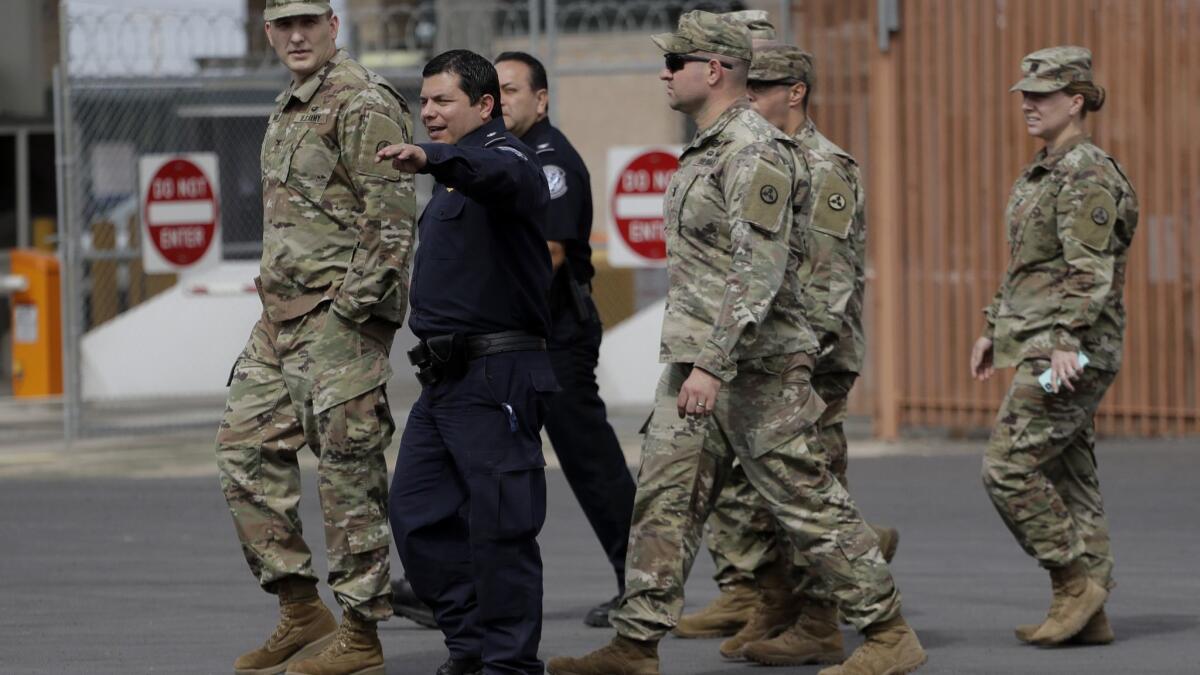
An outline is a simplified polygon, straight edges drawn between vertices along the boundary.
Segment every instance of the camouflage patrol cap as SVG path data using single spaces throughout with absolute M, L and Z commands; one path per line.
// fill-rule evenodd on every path
M 789 80 L 801 81 L 811 86 L 815 79 L 812 55 L 795 46 L 785 45 L 768 45 L 754 50 L 752 63 L 748 76 L 748 80 L 769 82 Z
M 319 0 L 266 0 L 264 15 L 264 21 L 274 21 L 282 18 L 307 15 L 322 15 L 332 10 L 329 1 Z
M 1092 54 L 1090 50 L 1077 46 L 1057 46 L 1036 51 L 1024 57 L 1021 64 L 1023 78 L 1010 88 L 1010 91 L 1019 91 L 1035 93 L 1048 93 L 1058 91 L 1074 82 L 1091 82 L 1093 78 L 1092 73 Z
M 720 15 L 695 9 L 680 16 L 677 29 L 674 33 L 665 33 L 653 35 L 651 39 L 662 50 L 667 53 L 686 53 L 701 51 L 723 55 L 749 62 L 751 58 L 751 39 L 748 31 L 744 25 L 732 21 Z
M 746 27 L 750 34 L 752 40 L 776 40 L 775 28 L 769 20 L 767 11 L 763 10 L 740 10 L 742 11 L 727 12 L 723 16 Z

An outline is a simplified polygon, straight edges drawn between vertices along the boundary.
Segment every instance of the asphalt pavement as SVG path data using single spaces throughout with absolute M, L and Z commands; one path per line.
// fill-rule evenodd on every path
M 152 472 L 71 471 L 69 455 L 59 471 L 19 471 L 30 459 L 11 450 L 0 479 L 0 673 L 229 673 L 234 656 L 259 644 L 274 627 L 275 598 L 260 592 L 245 566 L 211 463 L 210 444 L 199 441 L 118 454 L 127 467 L 157 456 L 177 457 L 184 469 L 177 472 L 161 460 Z M 903 538 L 893 568 L 904 598 L 905 612 L 930 654 L 922 673 L 987 674 L 1011 673 L 1150 674 L 1200 673 L 1200 577 L 1197 573 L 1200 449 L 1185 441 L 1138 442 L 1109 440 L 1099 447 L 1101 477 L 1112 524 L 1118 585 L 1107 607 L 1118 641 L 1111 646 L 1046 650 L 1022 645 L 1011 635 L 1014 624 L 1040 620 L 1049 602 L 1048 576 L 1021 552 L 992 509 L 978 479 L 980 440 L 936 444 L 911 440 L 871 457 L 855 456 L 851 465 L 852 490 L 870 521 L 899 527 Z M 587 608 L 615 593 L 613 577 L 560 471 L 548 471 L 551 510 L 541 540 L 546 571 L 543 657 L 581 653 L 606 643 L 612 631 L 585 627 L 580 621 Z M 390 674 L 432 675 L 445 656 L 439 634 L 396 617 L 380 629 Z M 715 640 L 691 641 L 667 638 L 661 645 L 663 675 L 724 675 L 771 672 L 760 667 L 722 661 Z M 689 610 L 715 597 L 711 561 L 703 552 L 687 585 Z M 323 550 L 312 464 L 305 463 L 303 514 L 313 548 Z M 818 667 L 775 669 L 808 675 Z M 848 649 L 860 642 L 847 628 Z M 91 467 L 107 465 L 93 455 Z

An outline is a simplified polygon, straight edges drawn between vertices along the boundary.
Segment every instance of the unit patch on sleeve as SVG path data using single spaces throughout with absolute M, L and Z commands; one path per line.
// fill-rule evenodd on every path
M 568 189 L 566 174 L 562 168 L 555 165 L 544 165 L 543 170 L 548 186 L 551 199 L 556 199 L 566 194 Z

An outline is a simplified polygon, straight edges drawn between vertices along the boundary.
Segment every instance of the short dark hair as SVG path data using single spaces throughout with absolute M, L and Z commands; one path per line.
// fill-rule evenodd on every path
M 528 66 L 530 73 L 530 81 L 531 87 L 535 92 L 539 90 L 548 90 L 548 80 L 546 71 L 543 64 L 535 57 L 525 52 L 517 51 L 506 51 L 497 56 L 494 62 L 496 64 L 507 61 L 515 61 L 520 62 Z
M 459 87 L 467 96 L 472 105 L 478 104 L 484 95 L 489 95 L 493 98 L 492 119 L 501 118 L 501 100 L 498 76 L 493 64 L 482 56 L 469 50 L 457 49 L 444 52 L 436 56 L 423 67 L 422 76 L 426 78 L 443 73 L 453 73 L 459 75 Z

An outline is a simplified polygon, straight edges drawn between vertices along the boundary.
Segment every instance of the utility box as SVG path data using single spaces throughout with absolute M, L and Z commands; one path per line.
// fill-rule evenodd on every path
M 60 276 L 60 265 L 55 255 L 39 251 L 19 249 L 10 252 L 10 275 L 25 278 L 25 288 L 14 293 L 12 297 L 12 324 L 13 394 L 18 397 L 40 397 L 62 394 L 63 388 Z

